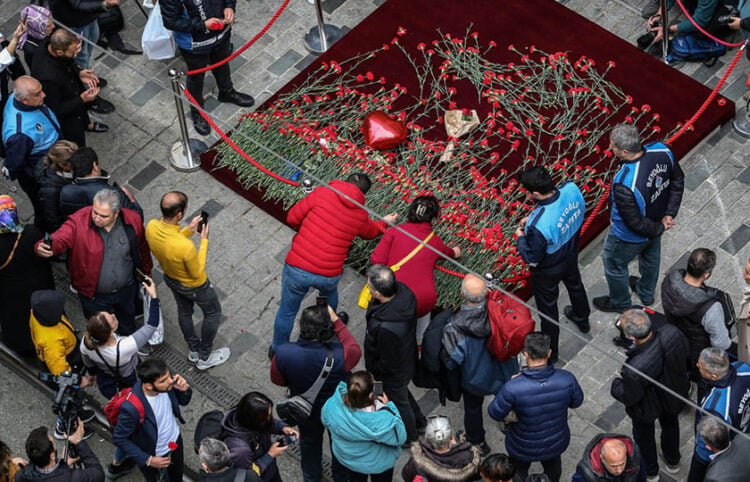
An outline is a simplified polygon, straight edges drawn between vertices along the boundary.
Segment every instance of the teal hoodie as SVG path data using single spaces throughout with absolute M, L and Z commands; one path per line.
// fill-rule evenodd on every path
M 406 432 L 404 424 L 395 405 L 389 401 L 386 406 L 375 412 L 367 412 L 349 408 L 344 403 L 343 396 L 347 391 L 346 382 L 340 382 L 331 398 L 324 404 L 321 414 L 322 421 L 331 433 L 333 452 L 340 463 L 350 470 L 366 474 L 378 474 L 394 467 L 396 461 L 401 453 L 401 446 L 406 442 Z

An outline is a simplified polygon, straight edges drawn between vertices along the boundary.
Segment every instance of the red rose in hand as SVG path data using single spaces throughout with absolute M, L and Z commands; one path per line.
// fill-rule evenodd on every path
M 170 451 L 174 451 L 178 448 L 178 444 L 175 442 L 173 441 L 168 443 L 168 448 Z

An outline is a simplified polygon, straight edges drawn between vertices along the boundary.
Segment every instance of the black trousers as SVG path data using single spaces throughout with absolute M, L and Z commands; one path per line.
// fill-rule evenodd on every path
M 642 456 L 645 462 L 647 475 L 651 477 L 659 474 L 659 468 L 655 435 L 655 421 L 650 423 L 633 420 L 633 438 L 640 448 Z M 675 465 L 679 464 L 680 458 L 679 443 L 679 425 L 678 416 L 664 413 L 658 418 L 661 429 L 661 434 L 660 439 L 663 456 L 667 464 L 671 465 Z
M 165 470 L 167 476 L 165 482 L 182 482 L 184 462 L 183 440 L 181 436 L 177 439 L 178 448 L 171 453 L 171 464 L 165 469 L 158 469 L 146 466 L 139 467 L 143 475 L 147 482 L 156 482 L 159 480 L 160 470 Z
M 408 388 L 408 383 L 391 384 L 387 380 L 383 380 L 383 385 L 384 393 L 388 396 L 389 400 L 395 404 L 404 423 L 407 435 L 407 442 L 415 441 L 418 439 L 417 428 L 426 426 L 426 419 L 416 401 Z
M 181 54 L 186 63 L 187 70 L 193 70 L 202 68 L 215 63 L 226 58 L 232 53 L 230 39 L 231 35 L 227 33 L 223 39 L 205 50 L 201 49 L 198 52 L 180 49 Z M 233 91 L 233 85 L 231 77 L 229 62 L 219 67 L 211 70 L 215 79 L 220 93 L 227 93 Z M 203 93 L 205 73 L 188 76 L 186 82 L 186 88 L 202 107 L 204 104 Z M 191 106 L 191 112 L 196 111 Z
M 557 457 L 540 462 L 543 468 L 545 474 L 547 474 L 552 482 L 559 482 L 562 474 L 561 456 L 557 456 Z M 516 475 L 520 477 L 521 480 L 526 480 L 530 466 L 532 462 L 519 461 L 514 459 L 513 463 L 516 469 Z
M 577 260 L 577 253 L 561 263 L 548 267 L 531 269 L 532 288 L 537 308 L 540 312 L 555 321 L 559 321 L 558 304 L 560 282 L 563 282 L 568 292 L 574 315 L 578 320 L 588 320 L 590 309 L 585 288 L 582 282 Z M 559 325 L 541 318 L 541 331 L 550 336 L 552 353 L 551 360 L 557 360 L 559 350 Z

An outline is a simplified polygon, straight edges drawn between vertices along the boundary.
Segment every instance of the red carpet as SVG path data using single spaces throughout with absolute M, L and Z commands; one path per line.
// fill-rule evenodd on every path
M 584 55 L 595 60 L 599 70 L 611 62 L 617 65 L 605 77 L 632 97 L 634 106 L 650 105 L 652 112 L 659 112 L 661 132 L 648 140 L 661 139 L 678 124 L 690 118 L 709 94 L 711 90 L 647 54 L 552 0 L 511 0 L 504 2 L 493 0 L 475 0 L 471 2 L 458 2 L 450 0 L 389 0 L 336 44 L 324 55 L 291 81 L 280 93 L 291 91 L 317 72 L 322 62 L 341 61 L 390 43 L 400 26 L 408 32 L 398 40 L 407 51 L 415 52 L 419 43 L 426 43 L 429 49 L 431 40 L 439 38 L 439 31 L 462 37 L 468 32 L 477 32 L 484 45 L 491 41 L 499 46 L 492 52 L 494 62 L 519 62 L 519 54 L 506 48 L 510 43 L 523 52 L 531 46 L 546 52 L 567 52 L 572 62 Z M 678 158 L 686 154 L 715 128 L 734 117 L 734 104 L 719 97 L 696 122 L 694 130 L 681 136 L 672 146 Z M 397 82 L 406 87 L 410 93 L 418 91 L 418 84 L 408 60 L 397 52 L 386 52 L 368 60 L 363 68 L 373 72 L 376 78 L 384 75 L 390 84 Z M 253 189 L 245 190 L 237 181 L 234 173 L 226 169 L 214 170 L 213 152 L 202 155 L 203 167 L 218 179 L 282 221 L 285 213 L 279 204 L 263 201 L 261 192 Z M 458 107 L 477 107 L 481 118 L 484 113 L 469 89 L 458 88 L 456 99 Z M 609 213 L 605 210 L 585 234 L 582 242 L 589 241 L 606 227 Z M 603 170 L 609 166 L 596 166 Z

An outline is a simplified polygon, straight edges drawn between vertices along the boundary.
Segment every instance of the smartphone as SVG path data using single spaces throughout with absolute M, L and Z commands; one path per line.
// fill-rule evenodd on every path
M 53 242 L 53 240 L 49 233 L 45 233 L 44 238 L 44 244 L 47 245 L 49 250 L 52 250 Z
M 375 381 L 373 387 L 373 395 L 375 399 L 376 399 L 383 395 L 383 386 L 382 381 Z
M 318 296 L 316 299 L 316 304 L 317 306 L 328 307 L 328 298 L 324 296 Z
M 151 284 L 151 280 L 149 280 L 143 272 L 137 268 L 135 270 L 135 276 L 136 280 L 140 283 L 146 283 L 149 287 Z
M 202 233 L 203 227 L 207 224 L 209 216 L 209 213 L 205 211 L 201 211 L 201 220 L 199 223 L 197 230 L 198 233 Z
M 297 442 L 297 438 L 296 435 L 292 434 L 284 434 L 282 438 L 282 439 L 279 440 L 279 446 L 287 446 L 293 444 Z

